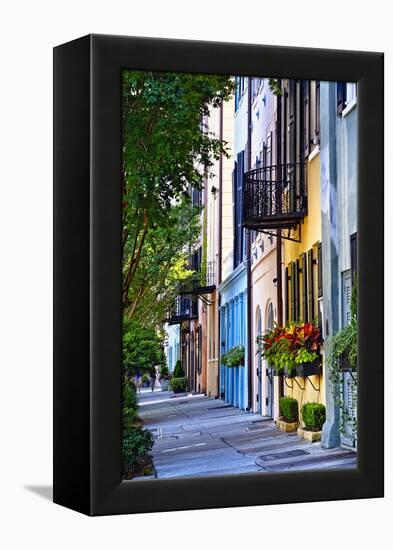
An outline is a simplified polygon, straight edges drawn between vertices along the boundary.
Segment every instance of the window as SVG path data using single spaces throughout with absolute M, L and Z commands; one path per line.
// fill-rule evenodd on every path
M 242 97 L 244 95 L 245 89 L 245 84 L 246 78 L 244 77 L 235 77 L 236 88 L 235 93 L 235 112 L 237 111 Z
M 237 156 L 237 162 L 235 162 L 235 167 L 233 173 L 233 186 L 234 208 L 234 269 L 243 261 L 243 237 L 242 212 L 243 200 L 242 202 L 243 188 L 244 164 L 244 151 L 241 151 Z
M 337 112 L 338 116 L 342 116 L 344 109 L 350 104 L 356 101 L 357 93 L 357 83 L 337 82 Z

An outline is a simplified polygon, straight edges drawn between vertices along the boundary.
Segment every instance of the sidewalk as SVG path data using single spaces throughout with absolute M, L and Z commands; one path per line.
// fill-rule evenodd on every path
M 276 428 L 273 421 L 254 413 L 248 413 L 227 404 L 221 400 L 198 395 L 188 395 L 176 398 L 172 392 L 144 391 L 138 395 L 141 416 L 145 425 L 153 434 L 155 438 L 152 454 L 158 478 L 217 475 L 253 472 L 274 472 L 356 467 L 356 453 L 339 448 L 325 449 L 318 443 L 310 443 L 297 437 L 296 433 L 286 434 Z

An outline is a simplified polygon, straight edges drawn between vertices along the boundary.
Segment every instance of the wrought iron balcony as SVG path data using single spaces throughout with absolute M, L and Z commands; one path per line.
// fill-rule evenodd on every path
M 304 217 L 307 212 L 306 192 L 307 186 L 307 172 L 305 163 L 290 163 L 263 167 L 252 170 L 244 174 L 243 201 L 243 226 L 249 229 L 259 230 L 274 229 L 294 229 Z
M 180 288 L 180 294 L 185 295 L 200 295 L 213 293 L 216 288 L 215 275 L 215 261 L 201 263 L 203 264 L 197 267 L 197 271 L 191 275 L 187 281 L 182 284 Z
M 172 307 L 168 312 L 165 321 L 170 325 L 179 324 L 183 322 L 198 318 L 198 301 L 197 297 L 193 296 L 189 296 L 180 295 L 176 299 Z

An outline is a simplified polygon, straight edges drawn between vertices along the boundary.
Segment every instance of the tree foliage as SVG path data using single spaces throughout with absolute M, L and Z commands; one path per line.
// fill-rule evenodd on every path
M 143 302 L 151 303 L 155 296 L 154 283 L 159 280 L 163 290 L 173 267 L 181 260 L 179 248 L 183 250 L 193 236 L 184 231 L 163 251 L 162 246 L 181 224 L 180 220 L 188 204 L 188 223 L 197 220 L 199 212 L 190 209 L 189 192 L 192 186 L 200 190 L 205 172 L 220 155 L 226 153 L 226 144 L 208 132 L 203 131 L 203 117 L 229 98 L 235 86 L 229 77 L 178 73 L 159 73 L 126 70 L 123 74 L 123 308 L 131 318 Z M 142 288 L 140 284 L 147 265 L 152 269 Z M 162 267 L 159 274 L 153 272 L 158 266 Z M 172 253 L 172 263 L 166 258 Z M 157 253 L 154 263 L 150 260 Z
M 159 366 L 166 364 L 166 359 L 163 348 L 163 337 L 154 327 L 144 325 L 134 319 L 129 319 L 125 317 L 123 320 L 123 365 L 126 378 L 130 378 L 138 373 L 149 373 L 152 367 Z

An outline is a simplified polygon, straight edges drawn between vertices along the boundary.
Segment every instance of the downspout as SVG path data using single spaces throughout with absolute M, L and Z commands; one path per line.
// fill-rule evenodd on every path
M 251 230 L 246 230 L 246 257 L 247 279 L 247 344 L 248 385 L 248 405 L 246 410 L 249 411 L 252 409 L 252 392 L 253 388 L 252 379 L 252 296 L 251 263 Z M 251 116 L 252 100 L 252 95 L 251 84 L 252 80 L 249 76 L 248 81 L 248 92 L 247 123 L 247 171 L 251 169 L 252 161 L 251 143 L 252 135 L 252 120 Z
M 223 156 L 221 152 L 219 162 L 219 178 L 218 201 L 218 239 L 217 270 L 217 286 L 221 285 L 222 279 L 222 217 L 223 167 Z M 221 297 L 218 291 L 217 291 L 215 296 L 216 302 L 215 306 L 217 315 L 217 328 L 218 348 L 216 352 L 220 358 L 221 354 L 221 315 L 220 311 Z M 219 132 L 219 139 L 223 141 L 223 102 L 221 102 L 220 109 Z M 218 359 L 217 372 L 217 387 L 216 398 L 220 398 L 220 363 Z

